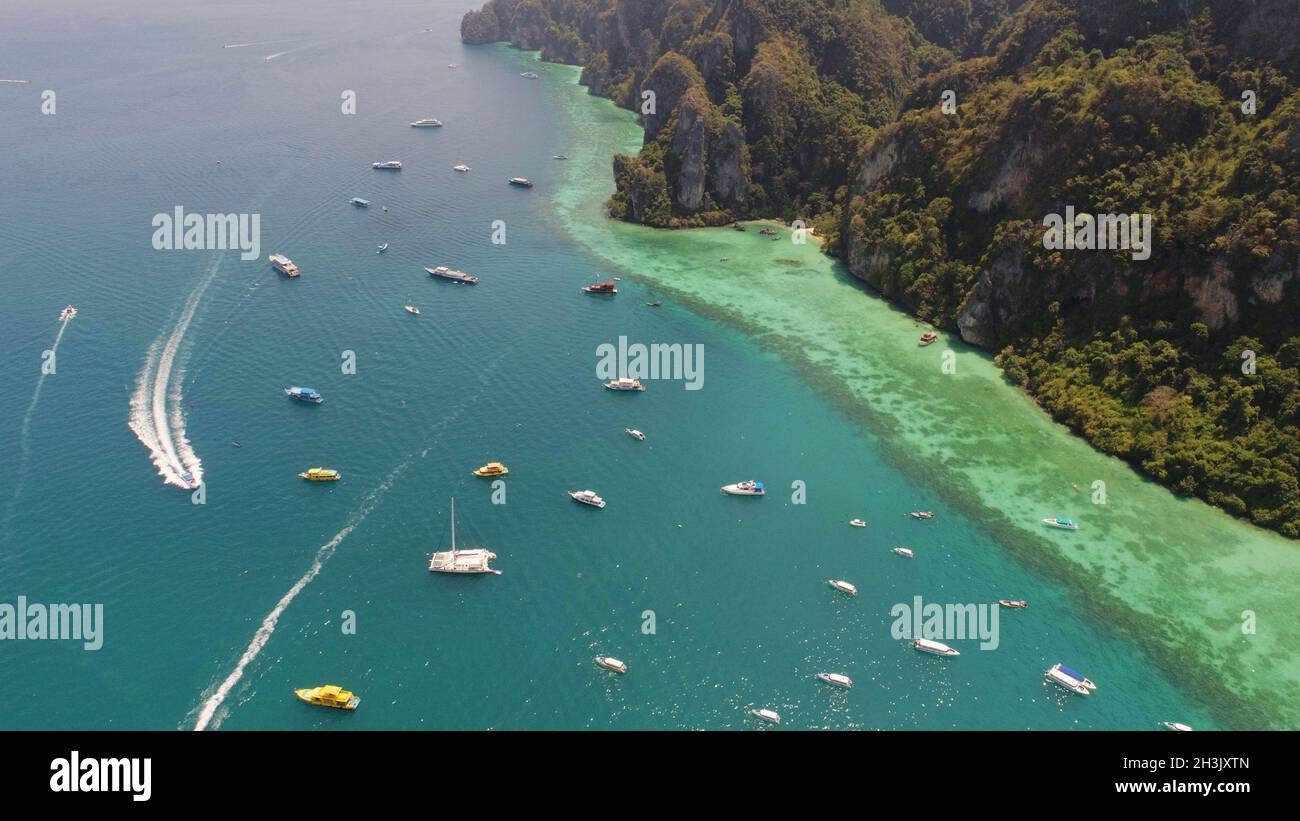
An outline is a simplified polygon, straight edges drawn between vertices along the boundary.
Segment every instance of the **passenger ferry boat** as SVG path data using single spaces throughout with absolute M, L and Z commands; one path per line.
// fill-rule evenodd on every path
M 1058 663 L 1044 673 L 1045 680 L 1078 694 L 1086 696 L 1091 694 L 1096 689 L 1096 685 L 1080 673 L 1063 665 Z
M 597 655 L 594 660 L 594 663 L 601 667 L 616 673 L 623 674 L 627 673 L 628 667 L 626 663 L 616 658 L 602 655 Z
M 919 340 L 919 346 L 927 346 L 936 341 L 939 337 L 938 333 L 931 331 L 922 334 Z
M 606 506 L 605 500 L 593 491 L 594 490 L 569 491 L 568 494 L 574 501 L 587 505 L 602 509 Z
M 77 311 L 74 306 L 69 304 L 62 309 L 59 315 L 59 321 L 65 322 L 76 316 Z
M 764 721 L 774 724 L 779 724 L 781 720 L 780 715 L 771 709 L 763 708 L 750 710 L 751 714 Z
M 645 388 L 639 380 L 624 378 L 618 378 L 602 384 L 606 389 L 618 391 L 629 391 L 638 392 L 645 391 Z
M 352 204 L 357 207 L 363 208 L 367 208 L 371 205 L 369 201 L 359 197 L 355 197 L 350 200 L 350 204 Z
M 423 269 L 432 276 L 456 282 L 460 284 L 476 284 L 478 281 L 478 277 L 444 266 L 438 266 L 434 268 L 427 268 Z
M 753 496 L 761 496 L 765 495 L 765 490 L 762 482 L 751 480 L 747 480 L 720 487 L 721 492 L 728 495 Z
M 855 585 L 843 580 L 831 579 L 827 582 L 829 586 L 847 594 L 854 596 L 858 595 L 858 590 Z
M 424 118 L 410 123 L 410 127 L 423 128 L 431 128 L 442 127 L 443 123 L 439 120 L 435 118 Z
M 490 567 L 490 561 L 497 558 L 497 555 L 484 548 L 466 549 L 456 549 L 454 496 L 451 501 L 451 550 L 432 554 L 429 566 L 430 572 L 469 574 L 486 574 L 501 575 L 501 572 Z
M 320 467 L 315 467 L 297 474 L 301 478 L 310 481 L 336 481 L 341 479 L 341 473 L 337 470 Z
M 919 651 L 940 656 L 951 657 L 959 656 L 961 652 L 943 643 L 923 638 L 915 640 L 912 644 L 913 648 Z
M 645 441 L 647 437 L 644 433 L 636 429 L 629 428 L 625 428 L 625 433 L 640 441 Z
M 1052 518 L 1046 518 L 1041 520 L 1043 524 L 1060 529 L 1075 530 L 1079 529 L 1078 523 L 1070 519 Z
M 845 674 L 820 672 L 816 674 L 817 679 L 829 684 L 846 689 L 850 689 L 854 686 L 850 677 Z
M 490 477 L 507 475 L 509 471 L 507 467 L 502 463 L 498 462 L 490 462 L 473 471 L 473 475 L 481 477 Z
M 295 694 L 299 699 L 314 705 L 347 710 L 355 710 L 360 702 L 360 698 L 350 691 L 344 690 L 336 685 L 326 685 L 321 687 L 296 689 Z
M 864 528 L 868 526 L 867 522 L 865 520 L 858 518 L 854 518 L 849 521 L 849 524 L 854 527 L 860 528 Z
M 389 161 L 378 161 L 372 163 L 372 168 L 379 170 L 401 170 L 402 166 L 402 162 L 395 160 L 391 160 Z
M 513 177 L 508 180 L 509 184 L 513 186 L 527 188 L 533 187 L 533 183 L 526 178 L 520 177 Z
M 616 285 L 614 281 L 610 280 L 593 283 L 582 287 L 582 290 L 587 293 L 593 294 L 614 295 L 618 293 Z
M 273 267 L 278 271 L 291 278 L 296 278 L 300 276 L 300 272 L 297 266 L 288 258 L 282 255 L 276 253 L 270 255 L 268 258 Z
M 315 390 L 307 387 L 291 387 L 284 389 L 285 394 L 297 400 L 310 403 L 319 404 L 323 401 L 323 397 Z

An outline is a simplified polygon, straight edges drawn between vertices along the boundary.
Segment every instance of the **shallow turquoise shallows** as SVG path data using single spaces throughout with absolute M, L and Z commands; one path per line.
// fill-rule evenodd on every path
M 350 3 L 297 1 L 270 8 L 197 4 L 172 13 L 87 10 L 81 19 L 41 8 L 7 32 L 0 58 L 0 87 L 0 149 L 7 161 L 0 233 L 0 415 L 10 433 L 0 443 L 0 601 L 103 603 L 104 648 L 90 652 L 74 641 L 0 640 L 1 728 L 758 728 L 750 708 L 777 709 L 784 728 L 1017 729 L 1297 726 L 1297 618 L 1295 545 L 1161 490 L 1054 425 L 980 354 L 948 338 L 919 349 L 920 327 L 855 284 L 811 243 L 724 230 L 665 233 L 605 220 L 612 154 L 640 144 L 633 117 L 577 86 L 577 71 L 502 46 L 462 47 L 457 34 L 464 1 L 399 2 L 367 15 Z M 947 636 L 960 658 L 925 656 L 891 633 L 894 607 L 923 603 L 991 605 L 999 598 L 1029 599 L 1028 610 L 998 610 L 997 649 Z M 620 339 L 703 348 L 702 380 L 647 379 L 644 394 L 602 390 L 599 347 Z M 259 215 L 259 259 L 219 250 L 154 250 L 152 220 L 181 206 L 186 212 Z M 502 576 L 431 575 L 428 554 L 450 546 L 450 497 L 456 496 L 458 547 L 489 547 Z M 317 709 L 294 699 L 293 689 L 338 683 L 363 698 L 355 713 Z M 1087 699 L 1044 684 L 1043 671 L 1061 661 L 1100 685 Z M 422 269 L 443 263 L 481 277 L 474 287 L 433 280 Z M 165 480 L 179 465 L 203 480 L 204 505 Z M 767 484 L 764 499 L 724 497 L 719 486 L 751 478 Z M 58 340 L 55 373 L 40 375 L 67 302 L 79 310 Z M 295 474 L 316 465 L 341 470 L 341 482 L 308 483 Z M 572 503 L 566 491 L 592 488 L 609 502 L 602 511 Z M 489 460 L 509 465 L 504 487 L 470 473 Z M 292 282 L 268 265 L 267 254 L 291 256 L 303 273 Z M 325 397 L 318 407 L 289 400 L 285 387 L 312 386 Z M 582 294 L 585 283 L 617 277 L 617 297 Z M 851 675 L 849 692 L 816 681 L 819 671 Z M 625 676 L 595 667 L 598 653 L 627 661 Z M 1080 531 L 1046 530 L 1040 518 L 1077 518 Z M 856 598 L 829 588 L 832 577 L 857 584 Z M 372 161 L 401 159 L 401 172 L 372 171 Z M 55 91 L 56 113 L 41 114 L 43 90 Z M 408 127 L 431 116 L 444 128 Z

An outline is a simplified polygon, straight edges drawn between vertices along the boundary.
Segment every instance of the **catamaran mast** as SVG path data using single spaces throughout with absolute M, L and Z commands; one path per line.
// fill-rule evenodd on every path
M 451 499 L 451 536 L 452 542 L 451 549 L 454 553 L 456 549 L 455 524 L 455 519 L 454 496 Z

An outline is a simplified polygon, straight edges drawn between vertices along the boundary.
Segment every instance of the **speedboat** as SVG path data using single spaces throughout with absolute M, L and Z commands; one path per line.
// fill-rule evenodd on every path
M 779 724 L 781 720 L 780 715 L 771 709 L 763 708 L 750 710 L 752 715 L 759 718 L 764 721 L 774 724 Z
M 568 494 L 574 501 L 587 505 L 602 509 L 606 506 L 605 500 L 598 495 L 592 490 L 582 490 L 578 491 L 569 491 Z
M 339 471 L 320 467 L 315 467 L 299 473 L 298 476 L 303 479 L 310 481 L 336 481 L 342 478 Z
M 1074 530 L 1079 530 L 1079 524 L 1070 519 L 1050 518 L 1046 518 L 1040 521 L 1044 524 L 1061 529 Z
M 391 160 L 389 161 L 378 161 L 372 163 L 372 168 L 379 170 L 401 170 L 402 166 L 402 162 L 395 160 Z
M 660 307 L 663 305 L 662 301 L 655 300 L 657 301 L 644 302 L 645 306 L 650 307 Z
M 508 469 L 503 463 L 497 462 L 489 462 L 473 471 L 473 475 L 481 477 L 490 477 L 508 475 Z
M 922 334 L 919 340 L 919 345 L 923 346 L 927 346 L 937 340 L 939 336 L 936 332 L 930 331 Z
M 1184 732 L 1190 732 L 1194 729 L 1189 725 L 1177 722 L 1159 722 L 1160 725 L 1170 730 Z
M 914 511 L 909 514 L 913 519 L 926 520 L 933 519 L 935 515 L 931 512 L 926 512 Z
M 418 316 L 422 315 L 420 309 L 416 306 L 407 304 L 403 306 L 405 311 L 413 315 Z
M 383 243 L 377 247 L 377 253 L 382 253 L 388 249 L 390 243 Z
M 66 322 L 75 316 L 77 312 L 74 306 L 69 304 L 63 309 L 62 309 L 59 315 L 59 320 L 62 322 Z
M 314 705 L 347 710 L 355 710 L 359 704 L 360 698 L 353 693 L 335 685 L 326 685 L 321 687 L 296 689 L 295 694 L 299 699 Z
M 435 118 L 428 118 L 415 121 L 409 124 L 412 127 L 421 128 L 442 127 L 443 123 L 439 120 Z
M 836 673 L 828 673 L 823 672 L 816 674 L 817 678 L 824 682 L 841 688 L 850 689 L 853 687 L 853 682 L 847 675 Z
M 240 442 L 236 440 L 232 440 L 231 445 L 236 448 L 242 448 L 242 446 Z
M 513 177 L 508 180 L 509 184 L 513 186 L 520 187 L 529 188 L 533 187 L 533 183 L 526 178 L 520 177 Z
M 914 649 L 923 652 L 948 657 L 952 657 L 959 656 L 961 652 L 943 643 L 923 638 L 913 641 L 912 645 Z
M 636 429 L 629 428 L 625 428 L 625 433 L 640 441 L 645 441 L 647 437 L 644 433 Z
M 721 492 L 728 495 L 755 496 L 762 496 L 766 493 L 762 482 L 751 480 L 746 480 L 721 487 Z
M 456 549 L 454 496 L 451 501 L 451 547 L 449 551 L 436 552 L 432 554 L 429 566 L 429 572 L 465 574 L 486 574 L 501 575 L 501 571 L 494 569 L 490 566 L 490 561 L 497 558 L 496 554 L 484 548 Z
M 297 278 L 300 274 L 298 267 L 288 257 L 278 254 L 271 254 L 268 259 L 274 268 L 280 272 L 291 278 Z
M 371 203 L 367 200 L 359 197 L 355 197 L 350 200 L 350 204 L 362 208 L 368 208 Z
M 616 658 L 602 655 L 597 655 L 594 660 L 594 663 L 610 671 L 622 674 L 627 673 L 628 667 L 626 663 Z
M 472 170 L 470 166 L 461 163 L 453 166 L 453 170 L 464 173 Z
M 320 404 L 323 400 L 322 396 L 315 390 L 307 387 L 291 387 L 284 389 L 285 394 L 300 401 L 317 404 Z
M 449 280 L 461 284 L 468 284 L 472 285 L 478 283 L 478 277 L 464 272 L 452 269 L 446 266 L 438 266 L 434 268 L 425 268 L 426 272 L 434 277 Z
M 868 526 L 866 521 L 862 519 L 858 518 L 854 518 L 849 521 L 849 524 L 854 527 L 863 528 Z
M 645 391 L 645 388 L 639 380 L 624 378 L 618 378 L 602 384 L 607 389 L 617 391 L 635 391 L 633 392 Z
M 1002 607 L 1014 609 L 1023 609 L 1029 606 L 1026 600 L 1013 600 L 1001 599 L 997 601 Z
M 892 552 L 898 555 L 909 558 L 914 558 L 914 553 L 910 548 L 904 547 L 897 547 L 892 549 Z
M 614 295 L 618 293 L 617 288 L 613 280 L 591 283 L 581 288 L 584 292 L 592 294 L 601 294 Z
M 855 585 L 843 580 L 829 579 L 828 585 L 844 593 L 854 596 L 858 595 L 858 590 Z
M 182 473 L 181 478 L 186 485 L 192 488 L 197 487 L 198 483 L 196 481 L 192 473 L 188 471 Z
M 529 79 L 538 79 L 541 77 L 537 72 L 530 71 L 520 73 L 521 77 Z
M 1096 685 L 1077 671 L 1058 663 L 1044 673 L 1044 677 L 1048 681 L 1080 695 L 1089 695 L 1096 689 Z
M 561 154 L 559 154 L 552 157 L 556 160 L 567 160 L 569 156 Z

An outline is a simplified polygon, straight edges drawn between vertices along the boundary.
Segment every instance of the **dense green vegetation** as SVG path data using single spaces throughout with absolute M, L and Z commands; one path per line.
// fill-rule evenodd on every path
M 1300 535 L 1300 98 L 1300 7 L 1286 0 L 603 0 L 492 0 L 462 24 L 466 42 L 507 40 L 556 60 L 581 63 L 590 89 L 642 114 L 647 140 L 638 156 L 615 158 L 612 216 L 665 227 L 716 224 L 749 217 L 799 218 L 815 226 L 855 275 L 919 316 L 994 351 L 1010 378 L 1100 448 L 1131 461 L 1160 481 L 1295 538 Z M 1148 259 L 1124 250 L 1045 249 L 1043 219 L 1070 206 L 1082 214 L 1149 214 L 1153 233 Z M 646 91 L 654 92 L 655 109 L 642 109 Z

